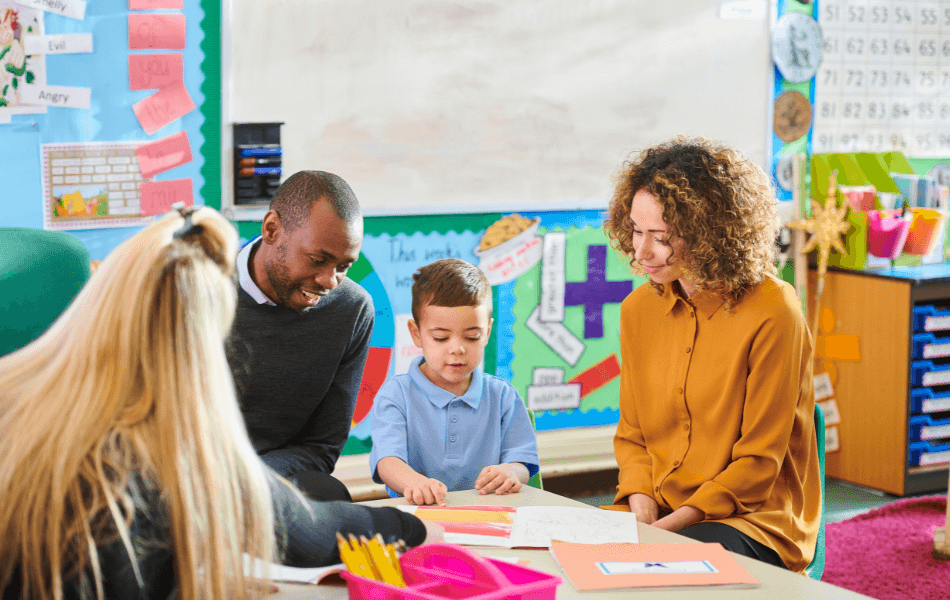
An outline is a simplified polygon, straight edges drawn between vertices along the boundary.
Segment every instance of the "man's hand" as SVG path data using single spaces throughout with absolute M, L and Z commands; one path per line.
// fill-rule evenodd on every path
M 658 520 L 658 504 L 655 499 L 644 494 L 636 493 L 627 497 L 631 512 L 635 513 L 638 521 L 647 524 L 652 524 Z
M 409 485 L 402 491 L 405 498 L 410 504 L 419 505 L 433 505 L 446 506 L 445 500 L 445 496 L 447 492 L 447 486 L 438 480 L 430 478 L 426 478 Z
M 524 482 L 528 481 L 528 471 L 526 466 L 520 463 L 502 463 L 504 464 L 487 466 L 482 470 L 475 483 L 475 488 L 481 495 L 493 493 L 500 495 L 519 492 Z

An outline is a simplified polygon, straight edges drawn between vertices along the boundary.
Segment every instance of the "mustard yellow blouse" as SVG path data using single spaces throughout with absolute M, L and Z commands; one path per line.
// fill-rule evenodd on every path
M 707 520 L 724 523 L 775 550 L 790 570 L 803 572 L 813 557 L 821 513 L 821 493 L 814 418 L 812 343 L 797 297 L 790 285 L 771 277 L 747 291 L 728 313 L 722 297 L 703 291 L 686 300 L 667 285 L 661 296 L 649 284 L 638 287 L 622 302 L 620 418 L 615 439 L 615 452 L 620 471 L 616 503 L 625 503 L 628 495 L 639 492 L 657 499 L 661 516 L 686 504 L 702 510 Z

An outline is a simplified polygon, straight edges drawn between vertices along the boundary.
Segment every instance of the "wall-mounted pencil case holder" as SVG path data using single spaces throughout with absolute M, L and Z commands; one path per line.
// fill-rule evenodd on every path
M 934 243 L 939 237 L 938 232 L 944 221 L 945 215 L 940 211 L 928 208 L 912 208 L 913 219 L 904 246 L 903 251 L 909 254 L 925 256 L 933 250 Z
M 880 258 L 895 259 L 899 257 L 902 251 L 909 232 L 911 221 L 910 217 L 902 217 L 899 211 L 892 211 L 876 210 L 868 213 L 869 221 L 868 244 L 868 253 Z
M 400 557 L 403 577 L 407 585 L 402 587 L 366 578 L 346 571 L 340 574 L 347 581 L 349 600 L 436 600 L 457 599 L 478 600 L 554 600 L 557 586 L 562 582 L 559 577 L 535 570 L 482 556 L 459 545 L 440 543 L 417 547 Z

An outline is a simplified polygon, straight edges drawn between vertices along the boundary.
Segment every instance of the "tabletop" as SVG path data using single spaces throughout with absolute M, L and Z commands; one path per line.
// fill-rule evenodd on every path
M 864 598 L 865 596 L 742 556 L 734 555 L 739 562 L 761 583 L 760 587 L 749 589 L 718 589 L 702 586 L 693 591 L 677 591 L 675 598 L 702 597 L 703 600 L 800 599 L 842 600 Z M 516 557 L 520 561 L 528 561 L 528 567 L 560 576 L 564 581 L 557 589 L 557 600 L 585 599 L 590 600 L 608 600 L 631 597 L 630 589 L 578 592 L 567 579 L 548 550 L 509 549 L 493 547 L 478 547 L 477 552 L 490 557 Z M 473 490 L 451 492 L 445 497 L 449 506 L 577 506 L 600 510 L 585 504 L 548 492 L 525 486 L 519 493 L 507 495 L 481 495 Z M 298 585 L 281 583 L 279 593 L 269 597 L 274 600 L 321 599 L 334 600 L 347 598 L 345 585 Z M 691 539 L 638 522 L 638 535 L 641 543 L 698 543 Z M 653 590 L 641 589 L 636 591 L 636 599 L 654 599 L 671 600 L 670 590 Z M 371 501 L 360 503 L 369 506 L 394 506 L 407 504 L 403 498 Z

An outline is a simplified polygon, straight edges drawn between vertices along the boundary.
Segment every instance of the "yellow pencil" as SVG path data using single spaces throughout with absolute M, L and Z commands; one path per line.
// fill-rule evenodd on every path
M 374 573 L 371 566 L 366 560 L 363 554 L 359 551 L 338 532 L 337 537 L 340 555 L 341 559 L 349 571 L 355 574 L 372 579 L 378 579 Z
M 395 565 L 386 548 L 381 535 L 377 534 L 374 538 L 366 542 L 366 546 L 373 561 L 375 566 L 384 582 L 397 586 L 403 587 L 406 585 L 400 572 Z M 398 564 L 398 558 L 395 563 Z

